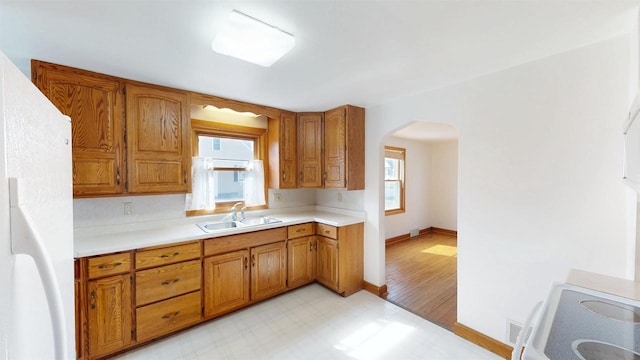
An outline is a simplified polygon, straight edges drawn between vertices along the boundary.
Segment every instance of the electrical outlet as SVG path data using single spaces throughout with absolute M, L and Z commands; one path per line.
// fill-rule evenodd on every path
M 337 200 L 338 202 L 342 202 L 342 193 L 340 192 L 338 192 L 337 196 Z
M 281 194 L 279 193 L 274 193 L 274 197 L 275 201 L 280 201 L 281 199 Z
M 124 202 L 124 215 L 131 215 L 132 213 L 132 202 Z

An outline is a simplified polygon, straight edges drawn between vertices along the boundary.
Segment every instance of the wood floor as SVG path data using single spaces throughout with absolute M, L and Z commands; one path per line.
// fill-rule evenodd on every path
M 412 238 L 386 247 L 386 282 L 388 289 L 387 300 L 447 329 L 452 331 L 457 318 L 457 236 L 431 233 Z

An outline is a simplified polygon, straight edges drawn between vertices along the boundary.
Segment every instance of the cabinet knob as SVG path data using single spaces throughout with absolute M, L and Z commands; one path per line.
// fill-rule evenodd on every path
M 284 170 L 283 169 L 282 174 L 283 181 L 286 181 L 286 174 Z
M 185 170 L 183 170 L 183 180 L 184 184 L 187 184 L 187 171 Z

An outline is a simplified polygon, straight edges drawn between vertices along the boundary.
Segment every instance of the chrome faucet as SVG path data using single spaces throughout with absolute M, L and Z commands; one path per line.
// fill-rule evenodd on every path
M 232 207 L 231 211 L 232 221 L 236 221 L 238 220 L 237 211 L 237 206 L 242 205 L 244 205 L 244 202 L 236 202 Z M 244 214 L 246 209 L 246 205 L 241 208 L 241 212 L 242 220 L 244 219 Z

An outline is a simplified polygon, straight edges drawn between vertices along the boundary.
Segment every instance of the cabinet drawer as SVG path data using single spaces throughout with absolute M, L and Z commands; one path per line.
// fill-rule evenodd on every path
M 199 258 L 201 252 L 200 241 L 181 245 L 137 251 L 135 255 L 135 265 L 136 269 L 142 269 L 175 263 L 177 262 Z
M 307 223 L 303 224 L 295 225 L 288 227 L 288 239 L 290 239 L 297 238 L 314 234 L 314 223 Z
M 194 261 L 185 262 L 136 272 L 136 305 L 138 306 L 147 304 L 172 297 L 182 294 L 200 289 L 201 283 L 201 264 L 200 260 L 192 260 Z
M 204 256 L 215 255 L 249 248 L 279 241 L 286 240 L 287 230 L 285 226 L 268 230 L 256 231 L 242 234 L 226 236 L 209 239 L 204 241 Z
M 323 224 L 318 223 L 317 226 L 317 234 L 320 235 L 334 239 L 337 239 L 337 228 L 334 226 Z
M 119 274 L 129 272 L 131 268 L 131 254 L 128 252 L 117 254 L 88 258 L 88 275 L 90 279 Z
M 201 296 L 200 291 L 198 291 L 147 306 L 141 307 L 136 310 L 137 340 L 142 341 L 148 340 L 174 331 L 181 328 L 197 323 L 201 320 Z

